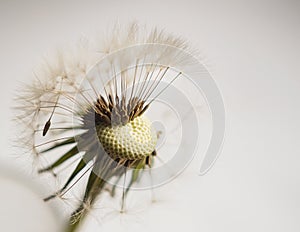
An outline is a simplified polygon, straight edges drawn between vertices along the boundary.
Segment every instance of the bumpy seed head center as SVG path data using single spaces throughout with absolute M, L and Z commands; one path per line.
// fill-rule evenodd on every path
M 155 130 L 152 126 L 149 120 L 144 116 L 140 116 L 135 118 L 131 121 L 124 125 L 113 125 L 101 124 L 97 126 L 97 131 L 98 137 L 104 149 L 108 154 L 114 158 L 126 159 L 131 160 L 135 160 L 144 158 L 151 154 L 155 149 L 157 141 L 157 135 Z

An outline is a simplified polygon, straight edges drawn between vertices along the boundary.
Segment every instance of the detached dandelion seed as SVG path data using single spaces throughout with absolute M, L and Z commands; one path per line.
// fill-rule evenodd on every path
M 153 161 L 160 154 L 156 150 L 158 133 L 145 113 L 155 100 L 175 81 L 183 76 L 181 68 L 188 64 L 188 58 L 179 52 L 189 50 L 185 41 L 155 29 L 148 33 L 142 32 L 135 23 L 126 28 L 115 27 L 106 44 L 102 43 L 93 45 L 86 41 L 76 46 L 77 52 L 58 53 L 52 62 L 48 60 L 39 70 L 35 71 L 35 78 L 31 85 L 27 86 L 20 95 L 18 99 L 18 107 L 20 122 L 35 130 L 31 135 L 23 133 L 24 141 L 28 141 L 28 135 L 33 144 L 31 148 L 36 157 L 53 161 L 38 169 L 38 173 L 50 172 L 55 176 L 60 168 L 70 166 L 74 168 L 61 188 L 55 191 L 43 200 L 47 201 L 59 197 L 64 197 L 72 189 L 76 187 L 78 182 L 88 174 L 87 181 L 81 203 L 71 215 L 67 232 L 77 231 L 79 223 L 86 215 L 100 194 L 105 190 L 109 189 L 112 197 L 116 187 L 106 188 L 110 181 L 117 183 L 124 178 L 121 212 L 126 210 L 125 199 L 130 189 L 142 176 L 143 170 L 152 168 Z M 51 158 L 56 151 L 62 152 L 55 159 Z M 169 78 L 166 85 L 160 84 Z M 126 178 L 130 178 L 127 185 Z M 70 165 L 77 160 L 76 164 Z

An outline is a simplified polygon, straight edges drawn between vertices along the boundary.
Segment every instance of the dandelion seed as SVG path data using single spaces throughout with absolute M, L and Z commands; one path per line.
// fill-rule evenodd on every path
M 47 157 L 50 163 L 38 169 L 39 173 L 53 172 L 63 165 L 67 166 L 78 160 L 67 179 L 60 189 L 54 191 L 52 195 L 45 198 L 46 201 L 67 195 L 81 181 L 83 177 L 88 176 L 82 201 L 76 210 L 72 213 L 67 231 L 71 232 L 76 230 L 79 224 L 101 193 L 107 190 L 114 196 L 115 187 L 107 188 L 111 180 L 116 184 L 124 177 L 124 186 L 122 198 L 121 213 L 125 210 L 125 199 L 130 189 L 142 176 L 145 169 L 151 169 L 154 161 L 160 155 L 156 150 L 158 133 L 145 113 L 155 100 L 175 81 L 183 76 L 183 67 L 188 66 L 189 59 L 178 51 L 189 49 L 184 40 L 166 34 L 156 29 L 149 33 L 141 33 L 137 25 L 133 23 L 129 28 L 123 29 L 117 26 L 104 47 L 95 48 L 93 52 L 85 46 L 80 46 L 80 51 L 71 54 L 84 54 L 83 58 L 70 57 L 62 53 L 58 53 L 53 63 L 46 61 L 42 71 L 35 72 L 35 81 L 24 90 L 24 94 L 19 97 L 19 110 L 22 123 L 35 130 L 30 138 L 33 143 L 33 148 L 38 157 Z M 28 141 L 28 134 L 24 133 L 24 141 Z M 53 160 L 54 153 L 60 153 Z M 169 84 L 162 85 L 163 81 Z

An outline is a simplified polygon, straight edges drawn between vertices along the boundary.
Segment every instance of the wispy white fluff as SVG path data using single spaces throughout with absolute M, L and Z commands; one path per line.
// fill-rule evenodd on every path
M 117 72 L 121 72 L 133 64 L 138 60 L 142 62 L 144 57 L 144 62 L 158 63 L 165 67 L 173 67 L 180 70 L 186 66 L 188 60 L 180 51 L 190 52 L 186 41 L 181 38 L 155 28 L 149 31 L 144 27 L 140 27 L 135 22 L 125 27 L 119 24 L 117 24 L 100 39 L 92 41 L 83 38 L 73 46 L 58 51 L 53 55 L 43 60 L 41 65 L 33 71 L 33 77 L 31 83 L 26 85 L 19 94 L 18 103 L 18 116 L 20 123 L 28 128 L 32 128 L 37 133 L 23 133 L 23 140 L 36 141 L 36 136 L 41 137 L 41 131 L 46 122 L 56 106 L 54 113 L 54 118 L 56 122 L 68 122 L 68 126 L 73 123 L 74 116 L 76 122 L 76 116 L 78 109 L 83 110 L 88 101 L 90 105 L 97 99 L 87 93 L 81 84 L 85 80 L 90 69 L 98 62 L 108 57 L 108 61 L 115 66 Z M 104 76 L 111 76 L 115 73 L 111 70 L 111 66 L 108 65 L 99 70 L 99 77 Z M 134 52 L 127 52 L 126 48 L 131 47 L 138 47 Z M 125 50 L 114 56 L 115 51 Z M 128 82 L 132 82 L 132 77 L 128 76 Z M 27 142 L 31 149 L 35 146 Z M 79 92 L 83 96 L 76 98 Z M 59 137 L 55 137 L 52 139 L 59 139 Z M 58 123 L 57 127 L 62 126 Z M 152 45 L 161 45 L 160 47 Z M 139 49 L 139 45 L 143 46 Z M 100 88 L 95 84 L 96 88 Z

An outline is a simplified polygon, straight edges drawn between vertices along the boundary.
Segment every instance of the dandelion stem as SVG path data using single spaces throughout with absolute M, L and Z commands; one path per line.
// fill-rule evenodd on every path
M 125 168 L 124 178 L 123 189 L 122 197 L 121 210 L 120 212 L 122 213 L 124 212 L 125 204 L 125 198 L 126 186 L 125 188 L 126 182 L 126 178 L 127 168 Z

